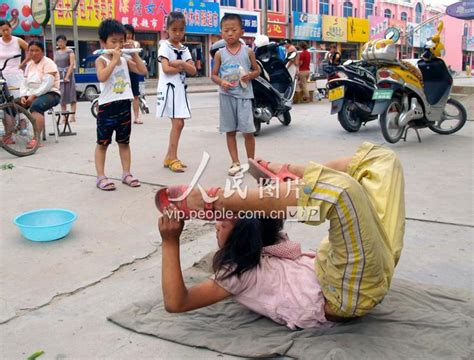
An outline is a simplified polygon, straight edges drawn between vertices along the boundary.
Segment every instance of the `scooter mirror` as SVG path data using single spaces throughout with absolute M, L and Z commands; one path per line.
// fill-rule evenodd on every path
M 384 38 L 388 40 L 392 40 L 394 43 L 398 41 L 400 38 L 400 30 L 396 28 L 392 27 L 390 27 L 385 31 Z

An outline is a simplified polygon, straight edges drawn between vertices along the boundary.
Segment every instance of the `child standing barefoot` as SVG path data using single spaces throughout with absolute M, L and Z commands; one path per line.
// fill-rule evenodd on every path
M 237 148 L 236 135 L 237 131 L 243 132 L 247 158 L 254 158 L 255 152 L 255 140 L 254 135 L 255 129 L 253 118 L 252 100 L 254 96 L 251 81 L 259 76 L 260 72 L 253 51 L 246 46 L 241 44 L 240 39 L 244 32 L 241 17 L 235 14 L 226 14 L 221 20 L 221 33 L 228 46 L 216 52 L 212 76 L 212 80 L 220 86 L 219 92 L 220 110 L 220 131 L 226 133 L 227 146 L 232 162 L 227 174 L 233 176 L 241 171 Z
M 99 97 L 99 108 L 97 120 L 97 143 L 95 151 L 95 163 L 97 174 L 96 186 L 100 189 L 106 191 L 115 190 L 115 184 L 105 176 L 105 162 L 107 149 L 112 140 L 112 135 L 115 130 L 115 139 L 119 147 L 119 152 L 123 170 L 122 182 L 131 187 L 141 186 L 139 180 L 133 177 L 130 172 L 131 160 L 131 154 L 129 144 L 131 129 L 131 101 L 133 97 L 130 84 L 129 70 L 143 75 L 147 73 L 147 69 L 136 52 L 129 61 L 122 56 L 122 50 L 125 40 L 125 27 L 116 20 L 106 19 L 99 25 L 99 37 L 102 48 L 111 50 L 111 53 L 103 55 L 97 58 L 95 63 L 97 71 L 97 76 L 100 82 L 101 93 Z
M 163 165 L 168 168 L 173 172 L 183 172 L 186 166 L 179 159 L 177 154 L 179 141 L 184 124 L 184 120 L 191 117 L 190 109 L 186 91 L 186 74 L 195 75 L 196 69 L 190 53 L 187 47 L 183 46 L 181 42 L 185 34 L 185 18 L 183 14 L 179 12 L 172 12 L 168 15 L 166 29 L 169 36 L 168 40 L 163 42 L 158 51 L 158 59 L 160 63 L 159 70 L 159 80 L 157 94 L 157 117 L 170 117 L 172 126 L 169 141 L 168 150 L 164 160 Z

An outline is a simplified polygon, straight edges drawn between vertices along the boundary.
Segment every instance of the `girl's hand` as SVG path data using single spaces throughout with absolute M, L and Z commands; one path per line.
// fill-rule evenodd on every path
M 170 66 L 177 68 L 181 70 L 183 70 L 184 65 L 184 61 L 182 60 L 172 60 L 174 61 L 170 61 Z
M 159 220 L 159 229 L 163 242 L 175 242 L 179 243 L 179 239 L 183 229 L 184 225 L 184 220 L 180 219 L 178 209 L 174 205 L 170 205 L 170 206 L 164 209 L 163 216 Z
M 69 77 L 65 77 L 64 79 L 64 83 L 65 81 L 66 83 L 70 81 Z

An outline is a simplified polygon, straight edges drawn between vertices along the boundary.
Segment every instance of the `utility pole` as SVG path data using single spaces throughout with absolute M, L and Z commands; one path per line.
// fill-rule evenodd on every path
M 56 7 L 58 2 L 58 0 L 53 0 L 53 1 L 50 5 L 50 16 L 51 26 L 52 46 L 52 57 L 54 61 L 55 53 L 55 48 L 56 34 L 55 15 L 54 17 Z
M 264 0 L 262 1 L 261 18 L 262 16 L 261 23 L 262 28 L 261 31 L 262 35 L 267 35 L 268 29 L 268 11 L 267 13 L 268 7 L 268 0 Z
M 74 49 L 76 60 L 76 65 L 73 72 L 77 72 L 79 67 L 80 62 L 79 53 L 78 35 L 77 16 L 77 8 L 81 0 L 75 0 L 75 5 L 73 1 L 73 5 L 72 13 L 73 27 L 74 48 Z

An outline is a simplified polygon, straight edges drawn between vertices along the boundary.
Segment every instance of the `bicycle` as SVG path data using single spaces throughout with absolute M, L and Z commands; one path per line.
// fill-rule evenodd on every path
M 39 146 L 39 139 L 40 135 L 35 120 L 29 111 L 15 102 L 13 95 L 11 95 L 7 82 L 3 75 L 3 71 L 10 60 L 20 57 L 20 54 L 7 59 L 0 71 L 0 146 L 13 155 L 21 157 L 31 155 L 35 153 Z M 27 146 L 32 140 L 36 140 L 33 149 Z
M 142 114 L 149 114 L 149 108 L 147 104 L 144 92 L 140 92 L 140 95 L 138 96 L 139 102 L 139 107 Z M 99 95 L 96 95 L 92 98 L 91 103 L 91 112 L 93 116 L 97 119 L 99 106 L 98 101 L 98 99 Z

